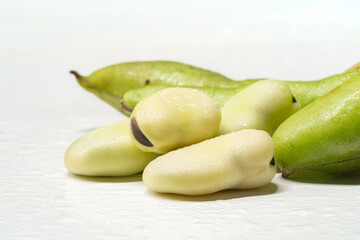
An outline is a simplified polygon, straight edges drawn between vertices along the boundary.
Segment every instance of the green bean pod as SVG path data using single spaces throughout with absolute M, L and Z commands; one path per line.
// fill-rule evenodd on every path
M 96 71 L 87 77 L 81 75 L 75 71 L 71 71 L 75 76 L 80 85 L 129 117 L 132 110 L 140 100 L 153 93 L 165 88 L 177 86 L 193 88 L 200 90 L 204 92 L 216 100 L 220 106 L 224 105 L 226 101 L 243 89 L 251 84 L 263 79 L 254 79 L 239 81 L 232 80 L 220 74 L 207 70 L 182 63 L 167 61 L 144 61 L 140 62 L 134 62 L 122 63 L 106 67 Z M 287 81 L 294 96 L 301 105 L 305 106 L 321 96 L 327 93 L 344 82 L 359 75 L 358 63 L 344 73 L 331 76 L 320 80 L 310 81 Z

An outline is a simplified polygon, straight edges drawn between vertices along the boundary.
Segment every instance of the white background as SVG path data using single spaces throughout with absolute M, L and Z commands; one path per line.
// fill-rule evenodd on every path
M 124 118 L 120 113 L 80 88 L 68 71 L 74 69 L 85 75 L 109 64 L 137 60 L 173 60 L 191 64 L 219 72 L 233 79 L 264 77 L 291 80 L 307 80 L 318 79 L 343 71 L 360 60 L 360 1 L 162 1 L 20 1 L 0 0 L 0 239 L 246 239 L 250 238 L 265 239 L 360 239 L 360 177 L 343 177 L 305 173 L 292 180 L 283 179 L 278 174 L 271 184 L 261 189 L 248 191 L 226 191 L 202 197 L 189 197 L 153 194 L 141 183 L 141 176 L 109 179 L 76 177 L 68 173 L 62 164 L 64 151 L 71 142 L 88 131 Z

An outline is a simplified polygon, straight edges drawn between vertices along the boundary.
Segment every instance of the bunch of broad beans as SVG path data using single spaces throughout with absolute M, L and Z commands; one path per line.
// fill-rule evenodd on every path
M 73 142 L 66 151 L 64 160 L 65 166 L 71 173 L 88 176 L 100 176 L 115 177 L 132 175 L 143 172 L 143 181 L 149 189 L 158 192 L 192 195 L 207 194 L 227 189 L 249 189 L 265 186 L 272 180 L 279 168 L 284 178 L 303 170 L 309 170 L 344 175 L 360 172 L 360 77 L 359 64 L 353 66 L 345 72 L 315 81 L 283 81 L 271 79 L 251 79 L 235 81 L 217 73 L 181 63 L 165 61 L 123 63 L 103 68 L 85 77 L 75 71 L 71 71 L 81 86 L 129 117 L 128 119 L 91 131 Z

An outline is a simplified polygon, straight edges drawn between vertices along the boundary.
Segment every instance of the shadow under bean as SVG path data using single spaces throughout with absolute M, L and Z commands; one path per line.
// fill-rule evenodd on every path
M 116 183 L 135 182 L 142 181 L 142 175 L 141 173 L 139 174 L 129 176 L 119 177 L 102 177 L 84 176 L 78 175 L 70 173 L 68 173 L 68 176 L 77 180 L 95 182 L 107 182 Z
M 307 170 L 304 170 L 297 172 L 287 178 L 287 180 L 298 182 L 316 184 L 327 184 L 348 185 L 359 185 L 360 183 L 360 173 L 348 174 L 342 174 L 344 175 L 326 173 Z
M 237 189 L 229 190 L 225 190 L 210 194 L 197 196 L 180 195 L 176 194 L 162 193 L 158 193 L 148 190 L 148 194 L 152 196 L 171 200 L 182 201 L 191 201 L 196 202 L 207 201 L 226 200 L 240 198 L 258 196 L 273 194 L 278 191 L 278 187 L 274 183 L 270 183 L 262 188 L 243 190 L 235 190 Z

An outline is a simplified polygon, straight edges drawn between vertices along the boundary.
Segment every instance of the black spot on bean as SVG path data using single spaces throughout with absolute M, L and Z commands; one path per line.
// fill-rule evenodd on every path
M 135 118 L 133 116 L 131 119 L 131 130 L 134 137 L 138 142 L 145 146 L 152 147 L 153 145 L 142 132 L 138 126 L 138 125 Z

